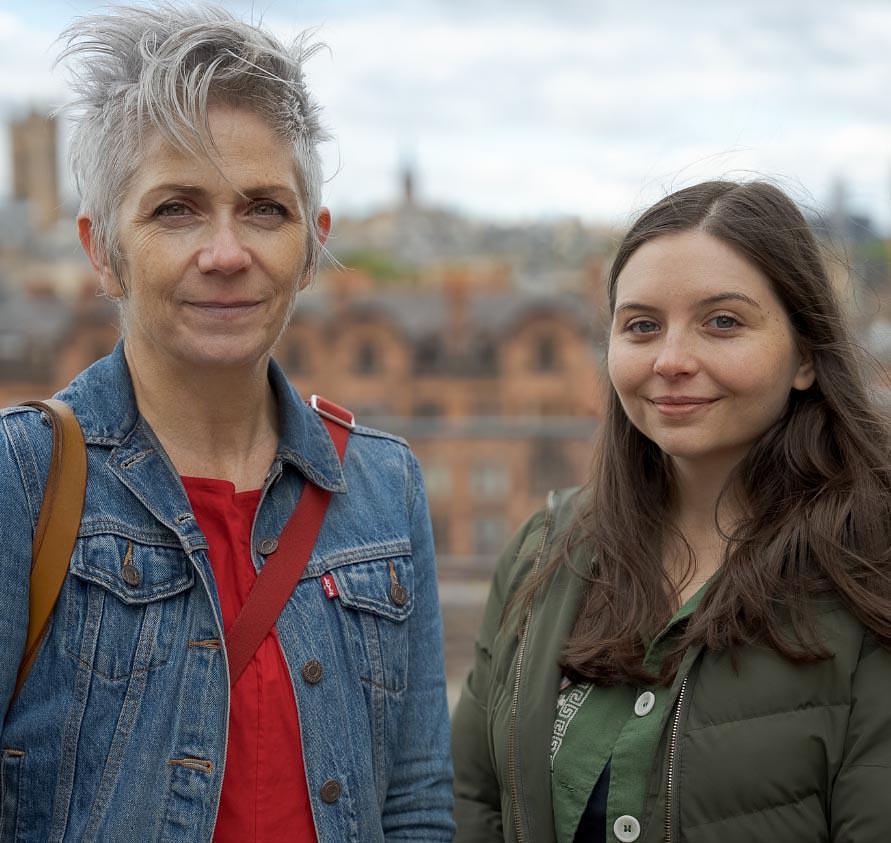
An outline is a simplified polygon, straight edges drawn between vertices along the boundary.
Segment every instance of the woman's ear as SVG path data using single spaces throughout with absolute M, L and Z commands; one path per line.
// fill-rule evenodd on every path
M 806 350 L 802 350 L 801 355 L 801 361 L 792 383 L 793 388 L 800 391 L 806 390 L 812 386 L 815 380 L 815 373 L 812 356 L 810 352 Z
M 111 268 L 104 250 L 100 246 L 93 232 L 92 221 L 88 216 L 82 214 L 77 217 L 78 233 L 81 244 L 98 277 L 100 285 L 104 293 L 111 298 L 118 299 L 123 297 L 124 291 L 119 279 Z
M 330 211 L 327 207 L 322 206 L 317 217 L 317 228 L 320 245 L 324 245 L 329 236 L 332 224 L 332 219 Z
M 332 219 L 330 211 L 327 207 L 322 206 L 317 217 L 316 224 L 317 235 L 320 246 L 324 246 L 330 233 L 332 223 Z M 298 290 L 302 290 L 310 283 L 315 271 L 315 267 L 313 263 L 308 263 L 299 283 Z

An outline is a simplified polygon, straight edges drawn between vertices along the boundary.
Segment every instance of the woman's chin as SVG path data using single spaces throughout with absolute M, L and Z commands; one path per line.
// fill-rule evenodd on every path
M 219 337 L 206 338 L 202 341 L 193 340 L 180 346 L 170 348 L 167 356 L 191 368 L 199 369 L 209 372 L 216 370 L 220 371 L 246 368 L 268 359 L 272 344 L 231 336 L 223 338 Z

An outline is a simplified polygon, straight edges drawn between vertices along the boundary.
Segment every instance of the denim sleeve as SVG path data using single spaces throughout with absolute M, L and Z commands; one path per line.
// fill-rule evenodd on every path
M 408 620 L 408 680 L 403 707 L 397 751 L 382 812 L 382 825 L 386 841 L 452 841 L 454 833 L 452 814 L 452 769 L 449 747 L 449 723 L 444 666 L 442 621 L 439 606 L 434 548 L 429 514 L 421 473 L 416 459 L 410 454 L 408 465 L 408 487 L 412 553 L 415 581 L 414 608 Z
M 27 631 L 31 557 L 32 516 L 23 482 L 22 468 L 10 437 L 10 418 L 0 419 L 0 724 L 5 720 L 24 648 Z

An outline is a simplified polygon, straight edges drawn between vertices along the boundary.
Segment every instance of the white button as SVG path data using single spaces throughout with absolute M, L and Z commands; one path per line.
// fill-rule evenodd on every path
M 623 815 L 616 820 L 613 827 L 615 837 L 622 843 L 632 843 L 638 839 L 641 829 L 639 821 L 635 817 L 628 815 Z
M 637 716 L 642 717 L 648 714 L 653 709 L 656 699 L 654 693 L 650 691 L 646 691 L 639 696 L 635 703 L 634 711 Z

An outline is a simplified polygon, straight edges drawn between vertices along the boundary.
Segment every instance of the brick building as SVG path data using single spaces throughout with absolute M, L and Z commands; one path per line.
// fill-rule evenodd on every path
M 303 395 L 317 392 L 351 408 L 360 422 L 404 435 L 414 447 L 424 470 L 442 568 L 486 570 L 512 530 L 539 505 L 548 489 L 584 480 L 598 405 L 599 363 L 592 326 L 594 307 L 581 295 L 569 293 L 546 295 L 518 292 L 501 283 L 478 285 L 467 273 L 448 272 L 443 282 L 410 289 L 375 285 L 359 272 L 330 271 L 300 298 L 294 319 L 282 339 L 276 356 Z M 48 295 L 9 296 L 0 303 L 0 403 L 48 395 L 112 347 L 118 336 L 115 308 L 85 285 L 83 295 L 71 301 Z
M 542 503 L 548 489 L 583 482 L 588 465 L 591 440 L 600 406 L 595 305 L 574 292 L 545 295 L 518 291 L 502 285 L 479 285 L 469 275 L 452 272 L 439 285 L 417 289 L 371 287 L 356 273 L 333 274 L 300 301 L 294 321 L 283 338 L 278 357 L 302 393 L 318 392 L 348 405 L 361 421 L 402 435 L 410 441 L 424 469 L 439 554 L 444 567 L 485 568 L 521 521 Z

